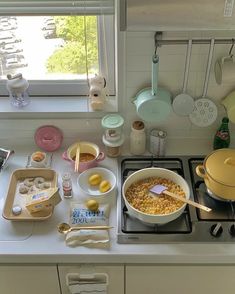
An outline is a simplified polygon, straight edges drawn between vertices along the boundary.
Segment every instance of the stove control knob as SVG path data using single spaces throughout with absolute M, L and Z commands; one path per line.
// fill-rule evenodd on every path
M 235 224 L 231 225 L 231 226 L 229 230 L 230 235 L 233 237 L 235 237 Z
M 215 237 L 220 237 L 223 231 L 223 229 L 221 223 L 217 223 L 217 224 L 212 225 L 210 231 L 211 235 Z

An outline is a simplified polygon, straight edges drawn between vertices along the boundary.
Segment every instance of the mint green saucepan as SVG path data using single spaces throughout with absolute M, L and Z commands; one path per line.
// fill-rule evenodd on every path
M 152 58 L 152 87 L 143 89 L 139 92 L 137 94 L 134 100 L 134 105 L 135 103 L 138 116 L 145 121 L 157 123 L 162 121 L 166 119 L 170 113 L 172 108 L 171 103 L 171 96 L 170 92 L 164 89 L 158 88 L 158 75 L 159 59 L 158 55 L 154 54 Z

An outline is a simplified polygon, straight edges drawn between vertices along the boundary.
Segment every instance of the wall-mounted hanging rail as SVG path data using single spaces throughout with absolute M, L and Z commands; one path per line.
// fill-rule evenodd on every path
M 178 39 L 172 40 L 173 39 L 166 40 L 168 39 L 164 40 L 162 38 L 162 32 L 156 32 L 155 35 L 155 47 L 159 47 L 163 45 L 181 45 L 188 44 L 188 39 Z M 235 39 L 233 38 L 226 38 L 221 39 L 215 39 L 215 44 L 232 44 L 232 46 L 235 42 Z M 210 38 L 206 39 L 193 39 L 192 37 L 192 44 L 210 44 L 211 39 Z

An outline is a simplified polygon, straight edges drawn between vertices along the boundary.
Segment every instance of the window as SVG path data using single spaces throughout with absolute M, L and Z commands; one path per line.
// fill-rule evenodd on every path
M 8 74 L 13 74 L 22 73 L 24 77 L 28 79 L 30 83 L 30 96 L 75 96 L 88 94 L 88 83 L 87 79 L 97 74 L 101 74 L 106 78 L 109 94 L 115 95 L 114 76 L 114 31 L 113 0 L 77 0 L 73 1 L 67 0 L 33 0 L 10 0 L 6 1 L 0 0 L 0 93 L 7 95 L 5 83 Z

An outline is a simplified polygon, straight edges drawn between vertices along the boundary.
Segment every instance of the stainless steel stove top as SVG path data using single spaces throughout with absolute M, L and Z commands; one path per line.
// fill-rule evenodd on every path
M 118 173 L 119 187 L 121 187 L 126 178 L 132 173 L 140 169 L 153 166 L 170 169 L 178 173 L 185 178 L 190 188 L 190 198 L 199 203 L 212 208 L 212 212 L 209 213 L 191 206 L 187 206 L 183 214 L 177 219 L 169 223 L 162 225 L 154 225 L 152 226 L 144 224 L 139 220 L 130 216 L 125 205 L 120 188 L 120 194 L 118 198 L 118 243 L 186 243 L 190 242 L 194 243 L 227 242 L 235 243 L 235 202 L 223 202 L 212 197 L 207 190 L 204 181 L 196 174 L 195 169 L 197 165 L 202 164 L 204 157 L 189 156 L 171 157 L 160 158 L 149 156 L 139 157 L 119 157 L 119 169 Z

